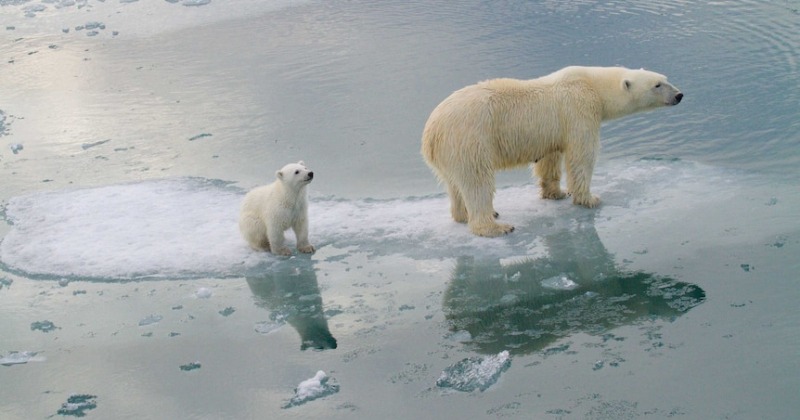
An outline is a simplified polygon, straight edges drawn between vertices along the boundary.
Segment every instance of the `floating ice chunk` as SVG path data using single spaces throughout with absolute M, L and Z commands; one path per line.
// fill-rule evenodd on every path
M 503 351 L 495 356 L 466 358 L 446 368 L 437 380 L 436 385 L 443 388 L 451 388 L 459 391 L 470 392 L 476 389 L 484 391 L 497 382 L 501 373 L 508 369 L 511 363 L 510 356 L 508 351 Z
M 567 277 L 567 275 L 562 273 L 562 274 L 543 280 L 541 282 L 542 287 L 558 290 L 571 290 L 577 288 L 579 285 Z
M 212 296 L 212 292 L 211 289 L 204 287 L 200 287 L 195 293 L 196 298 L 206 299 L 210 298 Z
M 10 150 L 11 150 L 13 154 L 17 154 L 24 148 L 22 144 L 18 143 L 13 143 L 11 144 L 10 145 Z
M 64 287 L 65 287 L 69 284 L 70 280 L 66 278 L 61 278 L 58 282 L 59 286 Z
M 30 361 L 44 361 L 46 358 L 39 356 L 37 358 L 37 352 L 24 351 L 20 352 L 13 351 L 4 357 L 0 357 L 0 365 L 8 366 L 16 364 L 24 364 Z
M 301 405 L 307 402 L 333 394 L 338 392 L 340 387 L 333 378 L 329 378 L 325 372 L 320 370 L 314 377 L 303 381 L 299 384 L 295 390 L 295 395 L 282 408 L 289 408 L 294 406 Z
M 201 363 L 198 361 L 194 361 L 196 362 L 191 362 L 187 364 L 183 365 L 182 364 L 179 368 L 183 371 L 189 371 L 201 368 Z
M 150 315 L 139 321 L 139 326 L 145 326 L 157 323 L 163 319 L 164 318 L 160 315 Z
M 83 411 L 93 409 L 97 407 L 96 399 L 96 395 L 80 394 L 73 394 L 68 399 L 66 403 L 63 403 L 61 408 L 57 412 L 57 414 L 66 416 L 67 415 L 78 417 L 82 417 L 86 415 Z

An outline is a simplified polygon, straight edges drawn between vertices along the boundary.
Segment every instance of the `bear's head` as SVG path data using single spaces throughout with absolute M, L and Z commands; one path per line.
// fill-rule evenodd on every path
M 314 173 L 306 167 L 303 161 L 298 161 L 300 162 L 288 164 L 276 172 L 276 178 L 285 184 L 296 187 L 301 187 L 306 185 L 312 181 Z
M 626 70 L 622 76 L 621 87 L 629 96 L 629 102 L 635 112 L 649 110 L 657 107 L 677 105 L 682 100 L 683 95 L 680 90 L 668 82 L 666 76 L 650 71 L 641 69 L 637 70 Z

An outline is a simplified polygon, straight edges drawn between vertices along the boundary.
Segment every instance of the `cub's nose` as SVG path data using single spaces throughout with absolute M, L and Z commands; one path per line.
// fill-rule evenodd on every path
M 676 104 L 680 103 L 684 95 L 682 93 L 678 93 L 675 97 L 675 102 Z
M 311 179 L 313 179 L 314 175 L 314 173 L 313 172 L 309 172 L 308 174 L 308 178 Z

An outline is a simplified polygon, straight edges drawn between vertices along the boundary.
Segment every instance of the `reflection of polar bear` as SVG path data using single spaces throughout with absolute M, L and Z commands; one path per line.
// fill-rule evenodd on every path
M 427 163 L 446 186 L 451 199 L 451 214 L 456 221 L 468 224 L 473 233 L 483 236 L 497 236 L 511 232 L 514 226 L 496 223 L 492 202 L 495 188 L 494 171 L 534 163 L 536 174 L 540 179 L 542 198 L 559 199 L 566 195 L 560 190 L 561 160 L 566 162 L 568 192 L 572 194 L 574 203 L 592 208 L 599 204 L 599 199 L 590 193 L 590 183 L 594 165 L 599 149 L 600 122 L 659 107 L 679 104 L 683 96 L 663 75 L 644 70 L 632 70 L 620 67 L 573 67 L 565 68 L 543 77 L 531 80 L 495 79 L 468 86 L 453 93 L 435 108 L 425 126 L 422 139 L 422 153 Z
M 313 179 L 313 173 L 307 169 L 302 161 L 296 163 L 288 164 L 276 173 L 277 180 L 269 185 L 258 187 L 247 193 L 242 204 L 239 223 L 241 233 L 251 247 L 257 250 L 270 251 L 275 254 L 287 256 L 291 254 L 291 250 L 284 245 L 284 233 L 287 229 L 292 228 L 297 238 L 297 248 L 301 253 L 314 253 L 314 247 L 308 241 L 308 225 L 306 187 Z

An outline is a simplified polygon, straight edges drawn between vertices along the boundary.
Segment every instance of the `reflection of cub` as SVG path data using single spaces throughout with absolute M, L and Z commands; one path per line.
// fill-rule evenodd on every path
M 284 245 L 285 238 L 284 233 L 287 229 L 292 228 L 296 236 L 298 251 L 305 253 L 312 253 L 315 249 L 308 241 L 308 225 L 306 187 L 313 179 L 313 173 L 307 169 L 302 161 L 286 165 L 276 173 L 277 180 L 271 184 L 255 188 L 246 194 L 241 209 L 239 224 L 242 235 L 253 249 L 258 250 L 270 251 L 276 255 L 291 256 L 291 250 Z
M 337 348 L 337 341 L 331 334 L 324 312 L 322 299 L 312 262 L 306 259 L 290 259 L 279 262 L 262 275 L 257 277 L 249 276 L 245 279 L 254 295 L 256 305 L 271 310 L 271 318 L 284 319 L 297 331 L 301 338 L 301 351 L 310 348 L 320 350 Z

